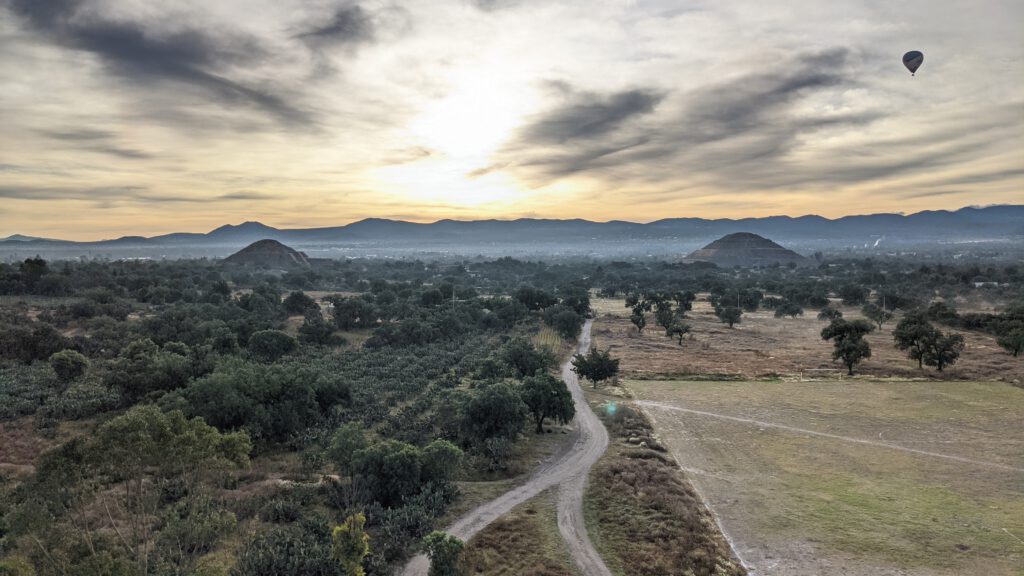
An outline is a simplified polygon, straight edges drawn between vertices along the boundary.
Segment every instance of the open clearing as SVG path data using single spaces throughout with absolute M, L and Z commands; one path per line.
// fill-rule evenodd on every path
M 748 379 L 783 376 L 839 377 L 841 366 L 831 360 L 832 344 L 821 339 L 819 334 L 826 323 L 815 319 L 819 310 L 807 309 L 802 317 L 776 319 L 770 309 L 744 313 L 741 323 L 731 329 L 716 318 L 703 293 L 686 315 L 692 331 L 681 347 L 654 323 L 653 314 L 648 314 L 648 326 L 640 335 L 630 322 L 622 299 L 596 299 L 593 304 L 598 318 L 593 327 L 593 342 L 601 349 L 609 348 L 613 356 L 621 358 L 622 378 L 646 378 L 666 376 L 715 375 Z M 1024 382 L 1024 363 L 1001 349 L 992 336 L 978 332 L 954 330 L 944 326 L 938 326 L 944 331 L 958 332 L 964 336 L 966 346 L 958 363 L 939 374 L 929 366 L 922 369 L 894 346 L 892 333 L 901 315 L 866 337 L 873 355 L 855 369 L 856 373 L 881 378 L 932 378 L 988 381 Z M 858 308 L 839 306 L 847 319 L 861 318 Z
M 797 576 L 826 574 L 863 575 L 1024 575 L 1024 390 L 1002 383 L 960 382 L 909 382 L 855 380 L 810 382 L 742 381 L 633 380 L 624 382 L 653 421 L 662 438 L 716 514 L 740 556 L 755 574 Z

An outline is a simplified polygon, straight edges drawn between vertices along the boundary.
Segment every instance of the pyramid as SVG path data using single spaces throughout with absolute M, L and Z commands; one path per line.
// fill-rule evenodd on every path
M 751 233 L 740 232 L 727 235 L 688 255 L 684 260 L 688 262 L 710 262 L 722 267 L 761 267 L 776 264 L 787 264 L 791 262 L 801 265 L 806 265 L 810 263 L 808 259 L 764 237 Z
M 224 263 L 269 268 L 285 268 L 306 267 L 310 266 L 308 258 L 304 253 L 295 250 L 275 240 L 265 239 L 253 243 L 225 259 Z

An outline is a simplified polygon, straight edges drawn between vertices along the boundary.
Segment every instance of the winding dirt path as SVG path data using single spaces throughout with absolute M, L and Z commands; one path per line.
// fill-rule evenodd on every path
M 571 391 L 575 404 L 578 425 L 574 442 L 548 459 L 521 485 L 471 511 L 447 528 L 446 532 L 466 541 L 494 521 L 514 508 L 555 485 L 559 485 L 558 504 L 558 526 L 570 553 L 582 573 L 587 576 L 612 576 L 587 536 L 583 515 L 583 494 L 589 471 L 608 447 L 608 434 L 603 425 L 587 404 L 569 359 L 562 366 L 562 377 Z M 423 555 L 417 555 L 403 568 L 402 576 L 427 576 L 430 561 Z M 578 350 L 582 353 L 589 351 L 592 320 L 587 320 L 580 335 Z

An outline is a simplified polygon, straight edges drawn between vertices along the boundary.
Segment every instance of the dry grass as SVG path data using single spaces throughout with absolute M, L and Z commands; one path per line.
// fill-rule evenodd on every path
M 490 525 L 470 540 L 462 556 L 462 567 L 466 575 L 507 576 L 572 576 L 576 573 L 570 566 L 570 559 L 557 528 L 557 511 L 554 490 L 549 490 L 515 509 Z
M 628 378 L 710 376 L 743 379 L 782 377 L 838 377 L 843 369 L 831 360 L 832 345 L 819 337 L 825 323 L 816 319 L 817 311 L 808 309 L 803 317 L 778 319 L 766 310 L 744 314 L 742 322 L 731 329 L 716 318 L 705 294 L 700 296 L 687 320 L 693 330 L 681 347 L 654 324 L 653 316 L 649 315 L 647 327 L 641 335 L 630 322 L 622 300 L 600 300 L 595 308 L 603 312 L 595 322 L 592 335 L 596 346 L 611 349 L 613 356 L 621 358 L 622 376 Z M 1024 381 L 1024 360 L 1013 357 L 998 346 L 992 336 L 970 331 L 958 331 L 965 336 L 966 347 L 958 363 L 941 374 L 928 367 L 922 370 L 893 345 L 892 332 L 899 318 L 895 318 L 866 337 L 872 349 L 872 357 L 856 367 L 855 373 L 876 378 L 922 378 L 955 380 Z M 841 307 L 846 318 L 860 318 L 859 309 Z
M 1024 473 L 1012 470 L 1024 466 L 1024 390 L 1001 383 L 917 381 L 742 382 L 644 381 L 626 382 L 639 398 L 693 410 L 797 428 L 791 431 L 777 427 L 655 407 L 646 408 L 658 430 L 733 539 L 742 558 L 766 575 L 807 576 L 829 573 L 838 565 L 849 575 L 901 574 L 930 576 L 972 574 L 1020 576 L 1024 558 Z M 880 443 L 978 461 L 959 461 L 836 437 Z
M 625 576 L 666 576 L 678 574 L 697 576 L 729 576 L 745 574 L 732 555 L 714 520 L 675 462 L 652 436 L 653 430 L 646 418 L 615 398 L 604 396 L 605 401 L 615 403 L 616 411 L 600 410 L 612 437 L 609 450 L 592 470 L 584 504 L 591 538 L 609 567 L 614 573 Z M 590 398 L 602 398 L 601 392 L 590 392 Z

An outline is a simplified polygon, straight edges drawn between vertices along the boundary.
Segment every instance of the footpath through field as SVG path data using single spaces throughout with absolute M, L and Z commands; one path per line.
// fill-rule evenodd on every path
M 589 576 L 611 576 L 610 572 L 594 548 L 587 534 L 583 514 L 583 494 L 589 471 L 606 450 L 609 442 L 607 431 L 585 400 L 576 375 L 568 359 L 562 366 L 562 376 L 573 396 L 578 426 L 573 444 L 561 450 L 546 461 L 522 484 L 495 499 L 476 508 L 445 529 L 447 533 L 466 541 L 503 515 L 553 486 L 559 485 L 558 504 L 558 525 L 569 551 L 582 574 Z M 424 555 L 416 555 L 404 568 L 401 576 L 427 576 L 430 562 Z M 578 350 L 582 353 L 589 351 L 592 320 L 588 320 L 584 325 L 579 341 Z
M 765 428 L 774 428 L 800 434 L 822 437 L 846 442 L 898 450 L 914 454 L 955 461 L 961 463 L 994 468 L 1015 472 L 1024 473 L 1024 468 L 997 463 L 912 448 L 886 442 L 850 437 L 824 432 L 811 430 L 775 423 L 741 417 L 686 408 L 660 402 L 639 400 L 634 403 L 642 407 L 689 413 L 696 415 L 754 425 Z

